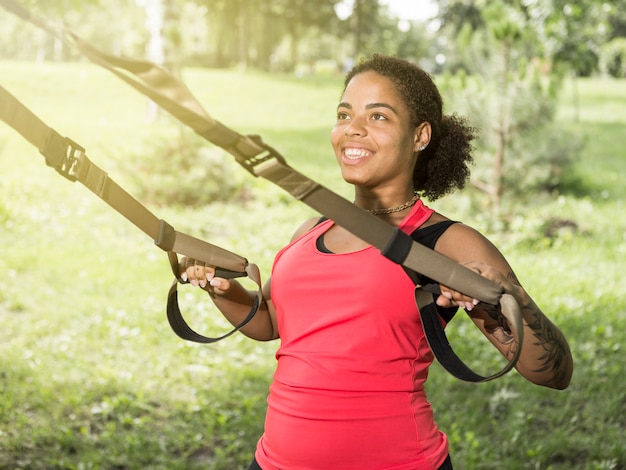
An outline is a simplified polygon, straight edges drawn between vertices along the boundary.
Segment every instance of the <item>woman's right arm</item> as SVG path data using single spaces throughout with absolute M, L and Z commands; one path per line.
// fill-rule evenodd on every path
M 188 280 L 191 285 L 201 288 L 209 293 L 216 306 L 233 326 L 237 326 L 246 318 L 250 311 L 257 295 L 256 291 L 249 291 L 236 280 L 215 277 L 215 267 L 205 266 L 187 258 L 183 258 L 179 264 L 182 278 Z M 263 287 L 263 299 L 254 317 L 240 330 L 244 335 L 259 341 L 268 341 L 278 338 L 278 332 L 276 324 L 276 317 L 270 295 L 271 289 L 271 277 Z
M 215 277 L 215 267 L 205 266 L 201 263 L 194 263 L 193 259 L 183 258 L 179 264 L 182 279 L 189 281 L 194 287 L 199 287 L 208 292 L 217 307 L 229 322 L 235 326 L 239 325 L 248 315 L 256 297 L 256 292 L 247 290 L 237 280 Z M 271 299 L 271 276 L 263 287 L 263 299 L 254 317 L 240 330 L 244 335 L 259 341 L 267 341 L 279 338 L 275 309 Z M 308 220 L 299 227 L 292 237 L 292 241 L 298 238 L 316 224 L 319 218 L 314 218 Z
M 212 298 L 215 304 L 233 326 L 239 325 L 247 316 L 257 295 L 256 292 L 247 290 L 236 280 L 213 277 L 209 275 L 210 280 L 203 289 L 207 291 Z M 271 299 L 271 278 L 263 285 L 263 295 L 261 303 L 254 317 L 240 331 L 246 336 L 259 341 L 269 341 L 279 337 L 276 321 L 276 314 Z

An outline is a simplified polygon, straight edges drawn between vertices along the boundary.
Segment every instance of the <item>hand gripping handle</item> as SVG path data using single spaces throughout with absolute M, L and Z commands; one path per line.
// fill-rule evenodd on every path
M 171 267 L 176 279 L 172 284 L 168 293 L 167 304 L 166 308 L 168 321 L 173 331 L 181 338 L 190 341 L 205 344 L 214 343 L 230 336 L 246 325 L 255 315 L 263 301 L 260 274 L 258 267 L 253 264 L 247 264 L 243 272 L 236 271 L 220 268 L 216 268 L 216 276 L 227 278 L 231 278 L 247 276 L 257 284 L 258 289 L 252 305 L 249 312 L 242 322 L 228 332 L 217 337 L 208 337 L 196 332 L 184 319 L 179 307 L 177 287 L 179 283 L 185 284 L 187 281 L 182 280 L 179 273 L 178 255 L 173 252 L 168 252 Z
M 443 325 L 436 308 L 432 290 L 427 290 L 418 285 L 415 291 L 415 296 L 418 306 L 427 341 L 436 358 L 449 373 L 462 380 L 477 383 L 486 382 L 502 376 L 511 370 L 516 364 L 519 358 L 523 341 L 524 329 L 520 307 L 513 296 L 507 293 L 501 295 L 499 303 L 502 315 L 506 318 L 517 346 L 507 365 L 497 373 L 487 376 L 483 376 L 470 369 L 453 351 L 446 336 Z

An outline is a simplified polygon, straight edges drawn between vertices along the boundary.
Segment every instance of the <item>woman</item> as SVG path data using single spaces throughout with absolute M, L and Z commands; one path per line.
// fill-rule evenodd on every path
M 276 470 L 316 469 L 320 470 L 381 469 L 410 470 L 451 468 L 446 437 L 437 427 L 423 388 L 433 356 L 425 340 L 414 299 L 414 285 L 402 267 L 381 256 L 380 252 L 329 220 L 313 219 L 304 223 L 295 233 L 290 244 L 277 254 L 271 276 L 264 286 L 265 301 L 253 320 L 241 331 L 254 340 L 282 339 L 277 354 L 277 367 L 270 390 L 264 434 L 259 441 L 251 469 Z M 331 140 L 343 178 L 355 188 L 355 204 L 408 233 L 427 246 L 501 284 L 522 306 L 526 339 L 516 370 L 533 383 L 559 389 L 567 388 L 572 372 L 572 358 L 564 336 L 544 315 L 520 285 L 503 255 L 477 231 L 448 219 L 423 205 L 418 193 L 432 200 L 466 184 L 474 130 L 458 117 L 442 115 L 442 100 L 429 75 L 409 62 L 390 57 L 377 55 L 357 65 L 347 76 Z M 500 312 L 443 285 L 436 302 L 444 314 L 447 309 L 465 308 L 481 332 L 509 359 L 518 346 Z M 213 277 L 214 269 L 182 261 L 181 272 L 192 284 L 208 290 L 220 310 L 235 325 L 247 315 L 253 296 L 236 281 Z

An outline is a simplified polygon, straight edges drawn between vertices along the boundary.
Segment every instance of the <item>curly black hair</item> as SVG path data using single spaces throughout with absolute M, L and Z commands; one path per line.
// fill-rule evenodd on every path
M 356 75 L 364 72 L 371 71 L 390 79 L 394 85 L 397 92 L 409 110 L 414 128 L 425 122 L 430 123 L 432 130 L 431 140 L 427 148 L 419 153 L 413 177 L 414 188 L 431 201 L 435 200 L 453 191 L 464 187 L 470 175 L 469 166 L 474 162 L 471 154 L 473 150 L 472 141 L 476 138 L 478 130 L 468 124 L 466 119 L 455 114 L 443 115 L 443 100 L 431 76 L 415 64 L 392 56 L 375 54 L 368 58 L 364 58 L 345 76 L 344 91 L 351 79 Z

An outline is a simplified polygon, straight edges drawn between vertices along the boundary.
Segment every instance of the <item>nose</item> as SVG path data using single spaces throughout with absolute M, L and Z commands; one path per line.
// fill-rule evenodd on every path
M 345 136 L 350 137 L 359 136 L 363 136 L 367 133 L 360 119 L 354 116 L 350 121 L 348 125 L 345 126 L 344 132 Z

